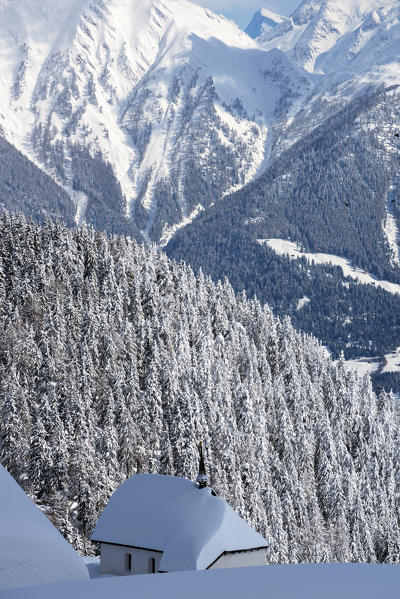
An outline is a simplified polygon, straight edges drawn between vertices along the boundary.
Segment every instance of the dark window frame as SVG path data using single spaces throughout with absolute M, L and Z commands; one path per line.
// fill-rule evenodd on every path
M 150 557 L 149 560 L 149 573 L 156 573 L 156 560 L 154 557 Z
M 130 553 L 126 553 L 125 556 L 125 570 L 128 572 L 132 572 L 132 554 Z

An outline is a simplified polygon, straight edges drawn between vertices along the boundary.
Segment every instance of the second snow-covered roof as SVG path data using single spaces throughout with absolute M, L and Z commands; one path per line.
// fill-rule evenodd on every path
M 207 569 L 224 551 L 239 551 L 267 547 L 267 541 L 253 529 L 222 499 L 212 494 L 210 488 L 199 489 L 195 483 L 186 479 L 152 474 L 138 474 L 125 481 L 115 492 L 100 518 L 92 536 L 93 540 L 155 550 L 163 552 L 160 567 L 161 571 L 192 570 Z
M 78 580 L 85 580 L 89 578 L 88 571 L 83 561 L 46 517 L 25 494 L 9 473 L 0 464 L 0 596 L 5 589 L 35 585 Z

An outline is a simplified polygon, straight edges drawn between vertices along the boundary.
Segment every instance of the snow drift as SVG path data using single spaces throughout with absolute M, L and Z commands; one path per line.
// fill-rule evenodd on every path
M 81 583 L 71 583 L 37 587 L 29 589 L 29 599 L 110 599 L 124 599 L 128 597 L 146 597 L 146 599 L 188 599 L 219 598 L 241 599 L 248 597 L 264 599 L 370 599 L 398 599 L 400 592 L 400 566 L 390 566 L 359 564 L 309 564 L 305 565 L 273 566 L 208 571 L 204 572 L 183 572 L 167 574 L 158 574 L 112 578 L 102 578 Z M 4 594 L 1 599 L 27 599 L 26 590 L 15 590 Z

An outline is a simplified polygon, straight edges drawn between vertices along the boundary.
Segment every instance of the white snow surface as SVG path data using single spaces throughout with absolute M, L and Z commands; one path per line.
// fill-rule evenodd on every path
M 326 264 L 341 267 L 344 276 L 352 278 L 360 283 L 373 285 L 379 287 L 392 294 L 400 294 L 400 285 L 383 280 L 379 280 L 364 270 L 359 268 L 354 267 L 349 259 L 330 254 L 322 253 L 311 253 L 302 251 L 297 243 L 288 240 L 276 239 L 259 239 L 256 241 L 262 245 L 266 245 L 275 251 L 278 255 L 286 255 L 292 259 L 305 258 L 308 262 L 318 264 Z
M 397 347 L 393 352 L 385 354 L 382 362 L 379 357 L 362 357 L 355 359 L 346 361 L 346 365 L 350 368 L 357 370 L 362 375 L 366 373 L 371 374 L 378 372 L 385 373 L 393 373 L 400 372 L 400 347 Z
M 400 266 L 399 246 L 399 233 L 398 229 L 397 222 L 393 215 L 387 209 L 386 214 L 386 219 L 384 222 L 383 227 L 384 233 L 388 242 L 391 253 L 391 262 L 395 265 Z
M 387 240 L 391 254 L 390 259 L 392 265 L 400 266 L 400 261 L 399 242 L 400 240 L 397 220 L 394 216 L 391 209 L 391 201 L 392 199 L 396 200 L 396 191 L 400 182 L 400 175 L 399 173 L 391 184 L 388 189 L 385 200 L 386 206 L 386 218 L 383 223 L 383 231 Z
M 319 2 L 312 0 L 305 0 L 294 13 L 266 38 L 264 42 L 266 48 L 277 47 L 288 53 L 295 62 L 310 72 L 329 73 L 342 70 L 361 71 L 389 61 L 398 63 L 398 48 L 400 37 L 399 19 L 400 9 L 397 0 L 323 0 Z M 390 40 L 387 36 L 390 28 Z
M 313 75 L 312 83 L 314 88 L 311 94 L 300 99 L 296 107 L 300 112 L 301 117 L 297 124 L 295 109 L 288 115 L 287 124 L 295 126 L 286 130 L 279 142 L 280 152 L 311 131 L 329 116 L 362 94 L 370 92 L 371 87 L 392 86 L 400 84 L 400 3 L 396 0 L 304 0 L 292 15 L 272 30 L 264 33 L 256 42 L 266 50 L 280 49 L 291 62 Z
M 307 0 L 287 19 L 262 8 L 258 17 L 278 24 L 258 40 L 251 39 L 232 21 L 185 0 L 0 0 L 0 126 L 8 140 L 67 189 L 76 205 L 76 223 L 85 221 L 86 197 L 73 193 L 71 182 L 60 181 L 54 164 L 44 163 L 33 142 L 32 130 L 49 126 L 50 144 L 85 144 L 95 153 L 98 149 L 110 163 L 126 197 L 126 217 L 132 215 L 135 203 L 141 202 L 147 221 L 143 228 L 143 236 L 148 239 L 157 209 L 157 189 L 171 181 L 178 181 L 176 216 L 166 218 L 163 242 L 192 219 L 196 206 L 186 206 L 185 179 L 192 156 L 201 172 L 211 181 L 221 179 L 220 165 L 215 163 L 216 152 L 226 149 L 237 168 L 235 184 L 227 180 L 221 194 L 230 193 L 256 178 L 268 166 L 272 144 L 272 129 L 284 121 L 290 123 L 303 108 L 309 117 L 300 119 L 300 129 L 283 136 L 288 146 L 324 118 L 325 106 L 342 105 L 370 85 L 388 85 L 400 83 L 400 6 L 398 0 Z M 389 218 L 384 226 L 389 240 L 394 239 L 393 223 Z
M 310 302 L 310 298 L 306 297 L 308 296 L 303 296 L 303 297 L 299 299 L 297 303 L 296 310 L 301 310 L 304 306 Z
M 371 374 L 378 372 L 380 368 L 380 362 L 379 358 L 371 357 L 362 357 L 355 359 L 346 361 L 346 366 L 351 369 L 357 371 L 360 375 Z
M 192 481 L 182 478 L 152 474 L 137 474 L 126 481 L 116 490 L 98 521 L 92 536 L 93 540 L 151 549 L 163 552 L 159 569 L 165 572 L 183 570 L 201 570 L 206 568 L 212 563 L 225 551 L 245 550 L 266 547 L 268 542 L 235 513 L 233 509 L 222 499 L 212 495 L 209 487 L 200 490 Z
M 386 354 L 384 358 L 385 358 L 385 363 L 381 373 L 400 372 L 400 347 L 396 347 L 398 348 L 392 353 Z
M 266 599 L 398 599 L 400 595 L 400 565 L 345 564 L 304 564 L 302 565 L 268 566 L 189 572 L 128 576 L 92 580 L 80 583 L 70 583 L 33 587 L 28 590 L 16 589 L 2 594 L 2 599 L 111 599 L 141 598 L 152 599 L 240 599 L 244 597 Z
M 90 579 L 97 578 L 105 578 L 114 577 L 114 575 L 109 574 L 100 572 L 100 557 L 85 556 L 81 556 L 87 568 Z
M 45 516 L 25 494 L 7 471 L 0 464 L 0 595 L 3 596 L 4 591 L 10 588 L 77 580 L 85 580 L 89 578 L 84 562 Z M 29 598 L 29 593 L 24 590 L 25 596 Z

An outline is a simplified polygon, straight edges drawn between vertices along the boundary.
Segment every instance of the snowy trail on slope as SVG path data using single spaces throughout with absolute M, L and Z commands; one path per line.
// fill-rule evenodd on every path
M 363 284 L 370 284 L 379 287 L 392 294 L 400 294 L 400 285 L 383 280 L 379 280 L 365 270 L 353 266 L 351 260 L 346 258 L 324 253 L 314 253 L 302 252 L 298 244 L 289 240 L 275 239 L 258 239 L 257 242 L 261 245 L 265 245 L 269 247 L 279 255 L 285 255 L 292 259 L 296 259 L 305 258 L 309 263 L 322 264 L 337 266 L 341 268 L 345 277 L 349 277 Z

